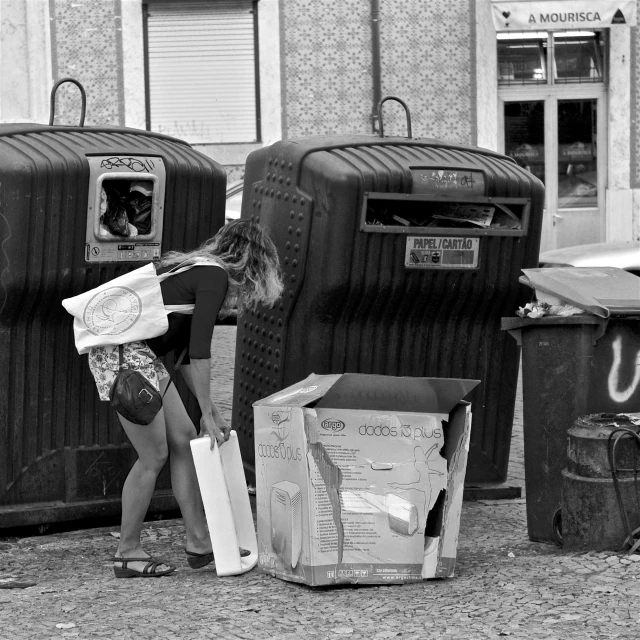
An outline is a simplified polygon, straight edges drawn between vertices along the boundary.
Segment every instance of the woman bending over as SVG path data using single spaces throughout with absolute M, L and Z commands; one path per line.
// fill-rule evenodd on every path
M 221 444 L 229 438 L 230 427 L 211 397 L 210 386 L 211 359 L 210 352 L 211 340 L 217 317 L 254 308 L 259 304 L 272 306 L 279 297 L 283 287 L 276 248 L 259 224 L 240 219 L 226 225 L 212 238 L 192 252 L 169 252 L 162 257 L 158 269 L 160 275 L 181 265 L 195 265 L 190 269 L 171 276 L 161 282 L 163 301 L 169 312 L 169 327 L 164 335 L 145 341 L 124 344 L 123 359 L 127 367 L 139 370 L 163 395 L 163 408 L 149 425 L 136 425 L 118 414 L 122 426 L 138 456 L 123 486 L 121 531 L 118 549 L 113 559 L 115 577 L 158 577 L 175 572 L 175 566 L 148 556 L 142 549 L 140 537 L 144 519 L 148 509 L 159 473 L 169 457 L 172 489 L 181 511 L 186 531 L 185 551 L 191 568 L 202 568 L 214 560 L 189 442 L 198 436 L 168 372 L 158 357 L 173 351 L 176 358 L 183 354 L 179 370 L 201 408 L 200 437 L 207 436 Z M 96 381 L 101 400 L 109 400 L 109 392 L 119 369 L 118 346 L 92 348 L 89 354 L 89 365 Z

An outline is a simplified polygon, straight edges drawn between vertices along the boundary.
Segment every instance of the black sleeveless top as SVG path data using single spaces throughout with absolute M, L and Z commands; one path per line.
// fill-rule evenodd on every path
M 217 316 L 226 296 L 228 285 L 228 277 L 225 269 L 215 266 L 204 265 L 193 267 L 187 271 L 174 275 L 161 282 L 161 291 L 165 305 L 188 304 L 195 304 L 193 315 L 170 313 L 168 317 L 169 327 L 166 333 L 161 336 L 146 341 L 155 355 L 162 356 L 173 350 L 177 358 L 187 346 L 188 350 L 182 362 L 188 364 L 190 358 L 203 359 L 210 357 L 210 345 Z M 166 272 L 176 265 L 170 265 L 158 269 L 159 274 Z

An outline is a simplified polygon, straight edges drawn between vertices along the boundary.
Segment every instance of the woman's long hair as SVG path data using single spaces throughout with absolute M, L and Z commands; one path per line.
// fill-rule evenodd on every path
M 271 307 L 281 295 L 283 288 L 282 277 L 276 247 L 263 228 L 258 224 L 248 220 L 235 220 L 223 226 L 216 235 L 191 252 L 168 251 L 161 257 L 160 265 L 165 266 L 204 259 L 218 264 L 226 270 L 229 284 L 227 294 L 219 315 L 241 315 L 246 309 L 253 309 L 259 304 Z

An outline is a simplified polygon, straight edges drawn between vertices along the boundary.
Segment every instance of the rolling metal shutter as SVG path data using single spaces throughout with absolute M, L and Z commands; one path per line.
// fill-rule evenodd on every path
M 253 0 L 224 0 L 213 2 L 152 3 L 147 8 L 147 36 L 149 95 L 149 117 L 151 130 L 175 136 L 191 143 L 228 143 L 257 141 L 256 74 Z

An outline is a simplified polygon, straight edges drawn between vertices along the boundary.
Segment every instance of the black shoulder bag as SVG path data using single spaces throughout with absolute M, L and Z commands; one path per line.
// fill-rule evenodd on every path
M 149 380 L 138 371 L 127 368 L 123 361 L 123 346 L 119 344 L 119 370 L 110 392 L 110 404 L 119 414 L 134 424 L 147 425 L 151 423 L 162 407 L 164 396 L 173 380 L 171 379 L 162 396 Z M 178 368 L 185 354 L 186 348 L 174 366 L 174 371 Z

